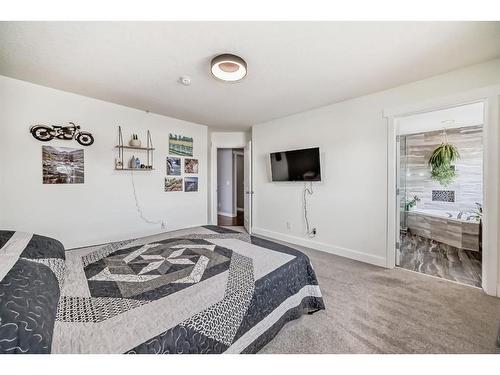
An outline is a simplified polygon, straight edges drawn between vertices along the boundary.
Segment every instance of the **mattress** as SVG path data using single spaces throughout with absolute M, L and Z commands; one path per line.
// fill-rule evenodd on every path
M 260 238 L 218 226 L 203 226 L 125 241 L 66 251 L 58 241 L 46 237 L 17 232 L 0 231 L 0 353 L 158 353 L 255 353 L 268 343 L 288 321 L 325 308 L 315 273 L 307 256 L 295 249 Z

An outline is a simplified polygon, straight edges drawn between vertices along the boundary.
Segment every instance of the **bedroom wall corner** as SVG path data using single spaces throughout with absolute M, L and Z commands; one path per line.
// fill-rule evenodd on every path
M 207 126 L 163 116 L 6 77 L 0 75 L 0 101 L 2 105 L 0 120 L 2 131 L 0 154 L 2 158 L 0 178 L 1 213 L 0 217 L 2 229 L 12 229 L 37 233 L 61 240 L 66 248 L 72 248 L 143 236 L 181 228 L 207 224 Z M 169 132 L 193 137 L 194 158 L 199 159 L 199 173 L 190 176 L 198 177 L 198 192 L 165 192 L 166 158 L 169 153 Z M 115 146 L 118 140 L 118 125 L 122 126 L 124 142 L 128 142 L 132 133 L 137 133 L 142 141 L 146 142 L 146 130 L 151 130 L 154 152 L 155 171 L 134 171 L 134 179 L 139 206 L 146 218 L 157 223 L 149 224 L 141 219 L 134 198 L 131 172 L 114 170 L 114 160 L 118 156 Z M 84 184 L 42 184 L 42 145 L 84 149 Z M 46 143 L 38 142 L 28 131 L 32 124 L 67 124 L 71 120 L 95 136 L 95 143 L 87 147 L 80 146 L 76 141 L 53 140 Z M 147 154 L 138 152 L 135 156 L 145 159 Z M 124 159 L 129 160 L 134 152 L 127 152 Z M 167 224 L 165 230 L 161 226 L 161 221 Z

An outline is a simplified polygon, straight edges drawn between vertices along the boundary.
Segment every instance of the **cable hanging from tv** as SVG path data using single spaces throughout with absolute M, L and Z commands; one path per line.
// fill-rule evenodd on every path
M 314 238 L 316 235 L 316 228 L 312 228 L 312 230 L 311 231 L 308 217 L 307 198 L 308 195 L 313 195 L 314 191 L 313 190 L 313 184 L 311 180 L 310 182 L 310 187 L 308 187 L 306 182 L 304 182 L 303 199 L 303 204 L 304 216 L 306 224 L 306 233 L 309 238 Z

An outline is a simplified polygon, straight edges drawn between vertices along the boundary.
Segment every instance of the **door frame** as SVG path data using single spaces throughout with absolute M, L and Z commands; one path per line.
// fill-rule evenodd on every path
M 240 148 L 244 149 L 246 145 L 248 137 L 247 133 L 243 132 L 212 132 L 210 138 L 210 192 L 209 196 L 210 200 L 210 211 L 208 219 L 208 222 L 213 225 L 217 225 L 217 214 L 218 210 L 217 203 L 217 149 L 229 149 Z
M 233 148 L 233 215 L 236 217 L 238 213 L 237 198 L 238 192 L 238 188 L 237 184 L 238 174 L 237 167 L 238 157 L 244 158 L 244 152 L 240 151 L 235 151 Z M 240 211 L 244 209 L 242 207 Z
M 396 222 L 397 198 L 396 191 L 398 183 L 396 165 L 397 152 L 398 118 L 442 109 L 480 102 L 484 102 L 483 147 L 483 251 L 482 276 L 482 287 L 486 294 L 500 297 L 500 289 L 498 276 L 499 262 L 499 176 L 500 172 L 498 167 L 500 138 L 499 137 L 499 109 L 500 85 L 495 85 L 451 96 L 435 99 L 420 103 L 384 110 L 384 115 L 387 119 L 387 134 L 388 140 L 387 159 L 388 165 L 387 188 L 387 236 L 386 241 L 387 247 L 386 252 L 387 268 L 395 268 L 396 243 L 398 236 L 397 230 L 400 224 Z

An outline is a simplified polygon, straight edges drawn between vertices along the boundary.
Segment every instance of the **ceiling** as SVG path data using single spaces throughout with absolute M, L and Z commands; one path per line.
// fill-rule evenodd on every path
M 500 56 L 500 22 L 0 22 L 0 74 L 67 91 L 214 127 L 223 130 L 248 129 L 251 125 L 365 94 L 382 90 L 495 58 Z M 217 81 L 210 76 L 209 63 L 215 55 L 227 52 L 242 56 L 248 62 L 248 75 L 242 82 L 230 84 Z M 187 87 L 178 83 L 179 76 L 188 75 L 193 83 Z

